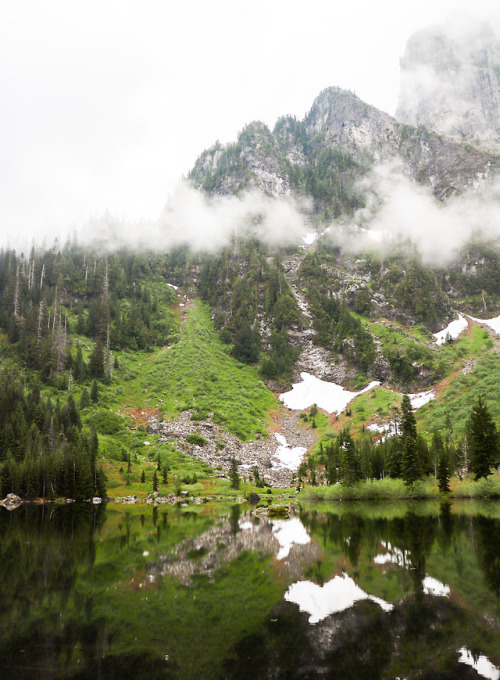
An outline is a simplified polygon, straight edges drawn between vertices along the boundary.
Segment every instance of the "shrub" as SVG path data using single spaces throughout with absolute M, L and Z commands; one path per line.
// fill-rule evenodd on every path
M 110 435 L 118 433 L 120 430 L 124 429 L 124 421 L 121 417 L 110 411 L 103 410 L 99 410 L 96 414 L 92 415 L 91 420 L 92 423 L 99 434 L 105 434 Z
M 201 435 L 197 433 L 192 433 L 186 437 L 186 441 L 190 444 L 196 445 L 199 446 L 205 446 L 208 442 L 208 440 Z

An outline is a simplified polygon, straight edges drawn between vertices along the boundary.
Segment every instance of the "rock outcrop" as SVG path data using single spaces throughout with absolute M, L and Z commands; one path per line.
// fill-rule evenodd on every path
M 14 493 L 9 493 L 0 503 L 0 504 L 8 510 L 13 510 L 20 506 L 22 502 L 22 499 Z
M 400 107 L 401 122 L 361 100 L 354 93 L 331 86 L 320 93 L 303 121 L 288 117 L 280 118 L 272 132 L 263 123 L 251 123 L 240 134 L 236 143 L 225 146 L 217 144 L 201 154 L 189 176 L 194 186 L 211 194 L 228 195 L 251 189 L 257 189 L 274 198 L 308 198 L 311 214 L 335 216 L 357 209 L 363 202 L 363 191 L 360 182 L 376 164 L 397 163 L 405 174 L 416 182 L 428 185 L 438 200 L 445 200 L 485 181 L 500 167 L 499 149 L 479 149 L 464 145 L 463 138 L 469 138 L 465 133 L 452 138 L 443 136 L 421 124 L 421 118 L 433 122 L 433 116 L 412 115 L 410 104 Z M 491 91 L 485 106 L 489 112 L 486 116 L 492 137 L 496 135 L 495 88 L 492 80 L 495 69 L 492 65 L 490 71 Z M 473 116 L 469 123 L 473 127 L 477 124 Z M 430 106 L 422 104 L 420 108 L 430 111 Z M 483 126 L 486 135 L 486 121 Z

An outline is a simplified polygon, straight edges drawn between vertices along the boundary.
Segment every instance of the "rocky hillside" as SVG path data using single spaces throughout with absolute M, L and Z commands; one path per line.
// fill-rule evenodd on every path
M 201 154 L 189 176 L 194 186 L 212 194 L 226 195 L 257 188 L 274 197 L 306 197 L 312 199 L 312 214 L 334 219 L 363 205 L 364 197 L 358 181 L 377 163 L 397 162 L 408 176 L 417 182 L 431 186 L 434 194 L 441 201 L 476 185 L 499 169 L 500 159 L 494 152 L 472 148 L 460 142 L 445 138 L 426 128 L 400 123 L 394 118 L 361 100 L 351 92 L 332 87 L 320 93 L 303 121 L 288 117 L 279 118 L 272 132 L 264 123 L 255 122 L 245 127 L 234 144 L 224 146 L 217 144 Z

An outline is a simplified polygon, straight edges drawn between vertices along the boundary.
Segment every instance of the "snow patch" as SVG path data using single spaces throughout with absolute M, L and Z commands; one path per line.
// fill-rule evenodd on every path
M 440 596 L 445 597 L 449 596 L 450 592 L 450 587 L 427 575 L 422 582 L 424 593 L 436 596 Z
M 244 531 L 248 530 L 252 530 L 254 527 L 253 523 L 249 521 L 241 521 L 240 520 L 239 525 L 240 530 Z
M 369 599 L 376 603 L 386 612 L 392 610 L 393 605 L 379 598 L 367 594 L 344 572 L 341 576 L 335 576 L 332 580 L 321 586 L 309 581 L 300 581 L 292 584 L 285 594 L 285 600 L 297 604 L 300 610 L 309 613 L 309 623 L 314 624 L 335 613 L 341 612 L 351 607 L 357 601 Z
M 170 287 L 176 291 L 178 290 L 178 286 L 172 285 L 174 284 L 167 283 L 166 285 Z
M 468 328 L 468 323 L 466 319 L 462 314 L 458 314 L 459 318 L 451 322 L 446 328 L 439 332 L 432 334 L 436 339 L 436 344 L 441 345 L 445 344 L 448 338 L 455 339 L 465 330 Z
M 469 316 L 470 319 L 474 321 L 487 326 L 491 328 L 496 334 L 500 334 L 500 315 L 496 317 L 491 319 L 480 319 Z
M 285 468 L 293 471 L 297 471 L 307 451 L 306 447 L 289 447 L 285 438 L 285 437 L 280 434 L 276 433 L 274 435 L 279 444 L 279 445 L 275 453 L 272 457 L 272 467 L 278 469 Z
M 293 545 L 304 545 L 309 543 L 311 539 L 304 526 L 298 518 L 294 518 L 287 520 L 279 520 L 273 521 L 272 531 L 275 537 L 278 541 L 280 545 L 280 549 L 277 554 L 277 559 L 282 560 L 287 557 Z
M 305 245 L 310 246 L 317 240 L 318 236 L 317 234 L 313 232 L 309 232 L 302 236 L 302 240 L 304 241 Z
M 343 411 L 349 402 L 359 395 L 364 393 L 381 384 L 379 381 L 373 381 L 365 388 L 358 392 L 351 392 L 336 383 L 323 381 L 308 373 L 301 373 L 302 383 L 292 384 L 292 390 L 288 392 L 281 394 L 279 398 L 289 409 L 296 410 L 302 410 L 315 404 L 320 408 L 329 413 L 335 412 L 339 414 Z
M 384 240 L 385 236 L 384 232 L 379 230 L 366 229 L 366 228 L 355 225 L 353 229 L 369 239 L 375 242 L 380 243 Z
M 393 546 L 388 542 L 382 542 L 382 544 L 389 552 L 375 556 L 373 560 L 374 563 L 380 565 L 391 563 L 401 567 L 408 568 L 411 563 L 411 555 L 409 551 L 403 551 Z
M 491 680 L 500 680 L 500 669 L 491 663 L 486 656 L 481 655 L 475 660 L 471 652 L 464 647 L 461 647 L 458 651 L 461 655 L 458 662 L 460 662 L 473 667 L 477 672 L 480 675 Z
M 428 390 L 430 391 L 412 394 L 408 394 L 410 401 L 411 405 L 415 410 L 423 406 L 432 400 L 437 396 L 433 390 Z
M 366 430 L 367 429 L 374 432 L 381 433 L 388 431 L 390 429 L 390 425 L 379 425 L 374 423 L 367 426 Z

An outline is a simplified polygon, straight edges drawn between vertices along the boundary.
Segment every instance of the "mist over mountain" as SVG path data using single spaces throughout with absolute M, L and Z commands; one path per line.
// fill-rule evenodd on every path
M 499 152 L 500 145 L 500 41 L 490 25 L 473 21 L 466 24 L 451 26 L 433 26 L 419 31 L 409 38 L 401 64 L 401 91 L 396 117 L 401 122 L 415 126 L 422 125 L 456 140 L 485 145 Z
M 482 23 L 462 28 L 430 27 L 410 37 L 402 63 L 402 88 L 397 116 L 393 117 L 360 100 L 354 93 L 333 86 L 322 91 L 303 120 L 288 116 L 281 117 L 271 131 L 264 123 L 254 122 L 244 127 L 235 142 L 224 146 L 218 143 L 201 154 L 188 177 L 191 186 L 211 197 L 243 196 L 247 192 L 261 192 L 270 198 L 299 202 L 304 219 L 321 231 L 328 225 L 333 235 L 344 225 L 359 226 L 377 232 L 370 246 L 395 238 L 410 239 L 428 262 L 450 262 L 474 235 L 496 240 L 499 236 L 497 176 L 500 165 L 500 146 L 499 142 L 500 44 L 492 28 Z M 335 240 L 354 252 L 367 244 L 353 233 L 339 232 Z

